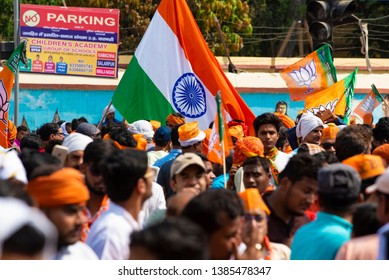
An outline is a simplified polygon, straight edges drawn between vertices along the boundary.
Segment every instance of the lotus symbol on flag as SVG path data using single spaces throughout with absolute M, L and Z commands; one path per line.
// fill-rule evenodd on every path
M 309 113 L 315 115 L 319 112 L 321 112 L 327 110 L 327 109 L 331 110 L 332 114 L 334 112 L 338 101 L 338 98 L 331 102 L 330 100 L 324 107 L 321 103 L 318 107 L 307 108 L 307 113 Z
M 372 112 L 374 107 L 375 101 L 373 97 L 369 96 L 368 97 L 364 103 L 362 104 L 361 109 L 366 112 Z
M 9 103 L 7 99 L 7 93 L 5 87 L 4 83 L 3 85 L 3 80 L 0 80 L 0 120 L 4 122 L 4 123 L 8 123 L 7 122 L 5 119 L 5 115 L 8 110 L 9 106 Z
M 172 95 L 173 103 L 178 112 L 187 117 L 192 118 L 196 118 L 200 117 L 206 113 L 206 94 L 203 86 L 200 80 L 192 73 L 185 73 L 177 80 L 173 88 Z
M 309 93 L 313 91 L 314 89 L 310 87 L 311 83 L 317 78 L 316 70 L 316 66 L 314 62 L 314 58 L 313 60 L 309 62 L 303 67 L 301 67 L 301 65 L 299 70 L 293 70 L 293 71 L 289 73 L 289 75 L 297 85 L 297 86 L 301 87 L 305 86 L 309 87 L 305 93 Z

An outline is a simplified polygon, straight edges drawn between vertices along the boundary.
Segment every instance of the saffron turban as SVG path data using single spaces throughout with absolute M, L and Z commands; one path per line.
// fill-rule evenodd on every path
M 239 165 L 243 163 L 246 158 L 250 157 L 259 156 L 263 156 L 264 154 L 264 147 L 260 139 L 256 137 L 251 136 L 247 136 L 245 137 L 237 140 L 237 141 L 234 148 L 233 160 L 233 164 L 237 164 Z
M 84 182 L 84 179 L 81 173 L 77 170 L 73 168 L 64 168 L 55 172 L 48 176 L 40 176 L 30 181 L 27 186 L 27 191 L 38 204 L 41 208 L 62 206 L 69 204 L 77 204 L 85 202 L 89 199 L 89 192 Z
M 336 136 L 340 129 L 335 125 L 333 124 L 328 124 L 328 127 L 324 128 L 322 132 L 322 137 L 321 139 L 322 141 L 327 140 L 335 140 L 336 138 Z
M 373 155 L 377 155 L 384 159 L 388 164 L 389 162 L 389 144 L 383 144 L 374 149 L 372 153 Z
M 383 160 L 380 156 L 376 155 L 364 154 L 359 154 L 346 159 L 342 162 L 342 163 L 350 166 L 354 168 L 359 174 L 362 180 L 368 179 L 373 177 L 378 176 L 384 173 L 386 169 L 386 167 Z
M 247 188 L 244 192 L 240 192 L 239 195 L 243 201 L 245 210 L 246 211 L 254 210 L 259 209 L 263 210 L 267 215 L 270 215 L 270 211 L 269 209 L 263 200 L 257 188 Z
M 233 121 L 229 121 L 227 125 L 228 125 L 229 128 L 239 125 L 241 126 L 245 137 L 246 136 L 248 135 L 248 129 L 249 129 L 247 125 L 243 122 L 241 121 L 231 120 Z
M 177 117 L 172 114 L 171 114 L 166 118 L 166 122 L 168 122 L 172 124 L 173 125 L 185 124 L 185 118 Z
M 324 127 L 324 125 L 321 119 L 313 115 L 305 113 L 301 117 L 296 127 L 296 135 L 299 139 L 301 137 L 303 141 L 307 135 L 313 130 L 317 127 L 322 126 L 320 127 Z

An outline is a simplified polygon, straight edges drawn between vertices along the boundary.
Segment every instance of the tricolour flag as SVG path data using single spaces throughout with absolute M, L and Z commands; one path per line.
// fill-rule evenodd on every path
M 281 76 L 287 85 L 291 100 L 296 101 L 305 99 L 310 95 L 325 89 L 337 82 L 336 70 L 333 64 L 332 58 L 329 46 L 326 44 L 297 62 L 287 67 L 280 71 Z
M 351 105 L 354 94 L 354 88 L 357 70 L 356 68 L 352 73 L 340 81 L 336 83 L 330 87 L 320 92 L 311 95 L 306 98 L 305 103 L 305 109 L 308 113 L 317 114 L 317 112 L 327 110 L 325 109 L 330 109 L 334 114 L 344 116 L 344 121 L 348 124 L 351 111 L 352 103 Z
M 217 106 L 217 112 L 210 137 L 208 147 L 207 157 L 211 162 L 218 163 L 225 166 L 225 158 L 229 155 L 230 151 L 230 147 L 232 147 L 232 142 L 231 137 L 228 132 L 228 127 L 226 122 L 226 118 L 224 115 L 224 111 L 223 107 L 221 103 L 221 98 L 218 92 L 215 98 Z M 224 158 L 223 155 L 223 150 L 224 152 Z
M 4 148 L 8 148 L 8 119 L 9 103 L 11 96 L 14 80 L 15 74 L 18 68 L 19 62 L 22 58 L 22 54 L 25 48 L 25 43 L 23 40 L 19 45 L 14 51 L 11 55 L 3 69 L 0 73 L 0 145 Z
M 365 96 L 365 97 L 357 106 L 354 110 L 352 114 L 353 115 L 359 120 L 359 124 L 360 123 L 372 124 L 373 118 L 372 114 L 374 110 L 377 106 L 383 102 L 383 99 L 374 84 L 371 85 L 372 89 L 369 94 Z
M 167 115 L 173 112 L 178 112 L 185 116 L 188 122 L 197 120 L 201 129 L 206 129 L 214 119 L 216 112 L 215 96 L 217 92 L 221 91 L 224 108 L 232 119 L 239 119 L 251 126 L 255 117 L 249 108 L 229 81 L 218 62 L 208 47 L 185 0 L 162 0 L 132 59 L 121 80 L 113 96 L 112 101 L 115 107 L 125 118 L 129 122 L 141 119 L 148 119 L 157 120 L 164 123 Z

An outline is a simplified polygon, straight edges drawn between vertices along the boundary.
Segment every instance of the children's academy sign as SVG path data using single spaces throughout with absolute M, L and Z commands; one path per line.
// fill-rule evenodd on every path
M 21 38 L 27 39 L 27 49 L 28 67 L 21 66 L 20 70 L 24 72 L 34 72 L 67 75 L 75 75 L 109 77 L 117 78 L 118 64 L 119 11 L 115 9 L 85 8 L 32 5 L 22 4 L 20 13 L 21 31 Z

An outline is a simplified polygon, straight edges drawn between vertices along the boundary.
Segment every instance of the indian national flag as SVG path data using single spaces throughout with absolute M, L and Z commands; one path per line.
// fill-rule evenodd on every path
M 306 99 L 308 96 L 325 89 L 337 82 L 336 70 L 333 64 L 330 50 L 328 45 L 326 44 L 297 62 L 287 67 L 280 71 L 281 76 L 287 85 L 291 100 L 295 101 Z
M 187 122 L 197 120 L 201 129 L 206 129 L 214 119 L 217 110 L 214 96 L 220 90 L 222 95 L 223 105 L 230 118 L 242 120 L 251 127 L 255 116 L 248 107 L 229 81 L 216 59 L 208 47 L 202 35 L 185 0 L 162 0 L 151 22 L 119 84 L 113 96 L 112 101 L 117 110 L 123 115 L 129 123 L 140 119 L 155 120 L 165 123 L 166 117 L 173 112 L 178 112 L 185 116 Z
M 11 96 L 14 80 L 15 74 L 18 68 L 19 62 L 25 47 L 25 43 L 23 40 L 19 45 L 14 51 L 11 55 L 2 71 L 0 73 L 0 145 L 4 148 L 8 148 L 8 119 L 9 103 Z
M 315 114 L 320 111 L 323 111 L 329 108 L 334 114 L 344 116 L 345 123 L 348 123 L 352 105 L 352 101 L 354 94 L 354 88 L 357 70 L 356 68 L 353 72 L 343 79 L 330 87 L 324 90 L 309 96 L 305 99 L 305 109 L 308 113 Z

